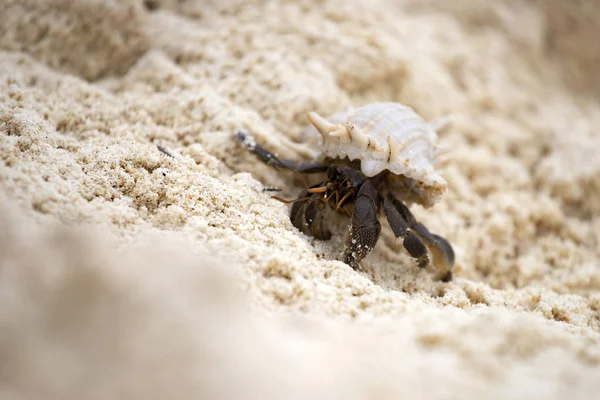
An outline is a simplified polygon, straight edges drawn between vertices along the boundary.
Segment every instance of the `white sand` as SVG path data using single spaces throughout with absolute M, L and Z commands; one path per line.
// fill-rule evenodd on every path
M 1 1 L 0 6 L 0 258 L 0 399 L 202 398 L 477 399 L 594 399 L 600 392 L 600 125 L 600 49 L 597 44 L 600 3 L 592 1 L 567 8 L 562 1 L 404 1 L 227 1 Z M 433 271 L 418 271 L 387 227 L 361 273 L 336 260 L 343 246 L 343 219 L 333 240 L 319 243 L 299 233 L 288 220 L 288 208 L 262 192 L 263 185 L 284 187 L 283 197 L 294 197 L 303 187 L 295 176 L 267 168 L 233 141 L 232 132 L 242 126 L 283 157 L 308 158 L 307 111 L 326 114 L 374 101 L 398 101 L 416 108 L 427 120 L 453 113 L 456 122 L 439 140 L 454 149 L 443 173 L 451 185 L 448 194 L 432 209 L 413 208 L 420 221 L 453 243 L 457 256 L 453 283 L 436 282 Z M 157 143 L 174 152 L 175 160 L 157 151 Z

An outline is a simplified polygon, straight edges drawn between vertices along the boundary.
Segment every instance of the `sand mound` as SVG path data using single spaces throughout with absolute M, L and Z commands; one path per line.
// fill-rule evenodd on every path
M 2 330 L 0 380 L 2 398 L 113 398 L 118 395 L 149 398 L 398 398 L 403 396 L 480 398 L 595 398 L 600 386 L 600 183 L 598 84 L 598 55 L 592 51 L 600 9 L 593 1 L 565 10 L 561 2 L 506 0 L 502 2 L 356 1 L 267 2 L 217 1 L 45 1 L 5 1 L 0 6 L 0 135 L 0 183 L 3 195 L 0 216 L 0 322 Z M 456 249 L 455 281 L 445 284 L 434 280 L 432 271 L 417 271 L 388 228 L 359 273 L 336 260 L 343 246 L 342 234 L 322 243 L 300 234 L 289 222 L 287 207 L 262 192 L 263 185 L 285 188 L 281 196 L 294 197 L 303 185 L 294 175 L 268 169 L 236 144 L 231 133 L 242 126 L 283 157 L 309 158 L 306 112 L 316 110 L 324 114 L 383 99 L 409 104 L 429 120 L 452 113 L 456 122 L 440 138 L 454 150 L 443 172 L 451 191 L 432 209 L 413 208 L 424 225 L 446 237 Z M 158 152 L 156 145 L 165 146 L 175 157 Z

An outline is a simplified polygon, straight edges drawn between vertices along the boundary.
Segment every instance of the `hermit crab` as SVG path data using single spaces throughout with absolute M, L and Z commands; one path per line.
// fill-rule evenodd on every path
M 250 134 L 243 130 L 237 131 L 237 139 L 260 159 L 267 164 L 301 173 L 324 173 L 327 178 L 301 192 L 296 200 L 283 202 L 292 203 L 290 218 L 294 226 L 307 235 L 326 241 L 332 235 L 326 227 L 326 218 L 334 212 L 346 213 L 351 219 L 343 257 L 345 263 L 356 269 L 377 243 L 381 230 L 379 215 L 383 212 L 395 236 L 403 239 L 403 246 L 421 268 L 425 268 L 432 262 L 443 271 L 440 277 L 444 282 L 452 279 L 451 271 L 454 261 L 454 252 L 448 241 L 442 237 L 432 233 L 413 216 L 406 204 L 417 203 L 427 208 L 432 206 L 447 189 L 447 184 L 433 166 L 443 150 L 436 145 L 437 136 L 436 131 L 442 124 L 437 122 L 427 123 L 412 109 L 399 103 L 375 103 L 324 118 L 315 112 L 310 112 L 308 116 L 314 127 L 322 136 L 321 154 L 316 161 L 298 162 L 280 159 L 255 141 Z

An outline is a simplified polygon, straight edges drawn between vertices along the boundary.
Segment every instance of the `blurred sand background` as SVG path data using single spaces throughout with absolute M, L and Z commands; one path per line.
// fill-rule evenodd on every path
M 600 390 L 600 47 L 600 1 L 405 1 L 79 0 L 1 0 L 0 5 L 0 321 L 0 398 L 5 399 L 301 399 L 480 399 L 596 399 Z M 299 159 L 309 156 L 306 112 L 314 110 L 327 114 L 374 101 L 398 101 L 413 107 L 428 120 L 452 113 L 455 125 L 440 134 L 440 143 L 454 148 L 443 172 L 451 188 L 441 202 L 429 210 L 412 207 L 419 220 L 454 244 L 457 257 L 452 283 L 436 282 L 431 271 L 418 271 L 386 226 L 377 247 L 358 273 L 336 259 L 343 247 L 343 230 L 329 242 L 317 242 L 299 233 L 288 220 L 288 208 L 261 191 L 266 186 L 284 187 L 283 197 L 294 197 L 303 185 L 295 176 L 267 168 L 233 141 L 232 132 L 242 126 L 283 157 Z M 175 159 L 156 151 L 156 144 L 171 150 Z

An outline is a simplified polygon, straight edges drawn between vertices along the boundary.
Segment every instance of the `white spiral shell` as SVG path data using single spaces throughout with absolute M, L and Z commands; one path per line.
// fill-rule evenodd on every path
M 310 120 L 323 137 L 322 155 L 332 158 L 361 160 L 361 171 L 370 178 L 387 169 L 395 175 L 402 175 L 413 180 L 427 193 L 422 193 L 433 202 L 447 189 L 447 183 L 434 168 L 435 157 L 441 151 L 436 145 L 437 136 L 436 129 L 441 123 L 427 123 L 412 109 L 399 103 L 386 102 L 371 104 L 326 118 L 320 116 L 314 112 L 309 113 Z

